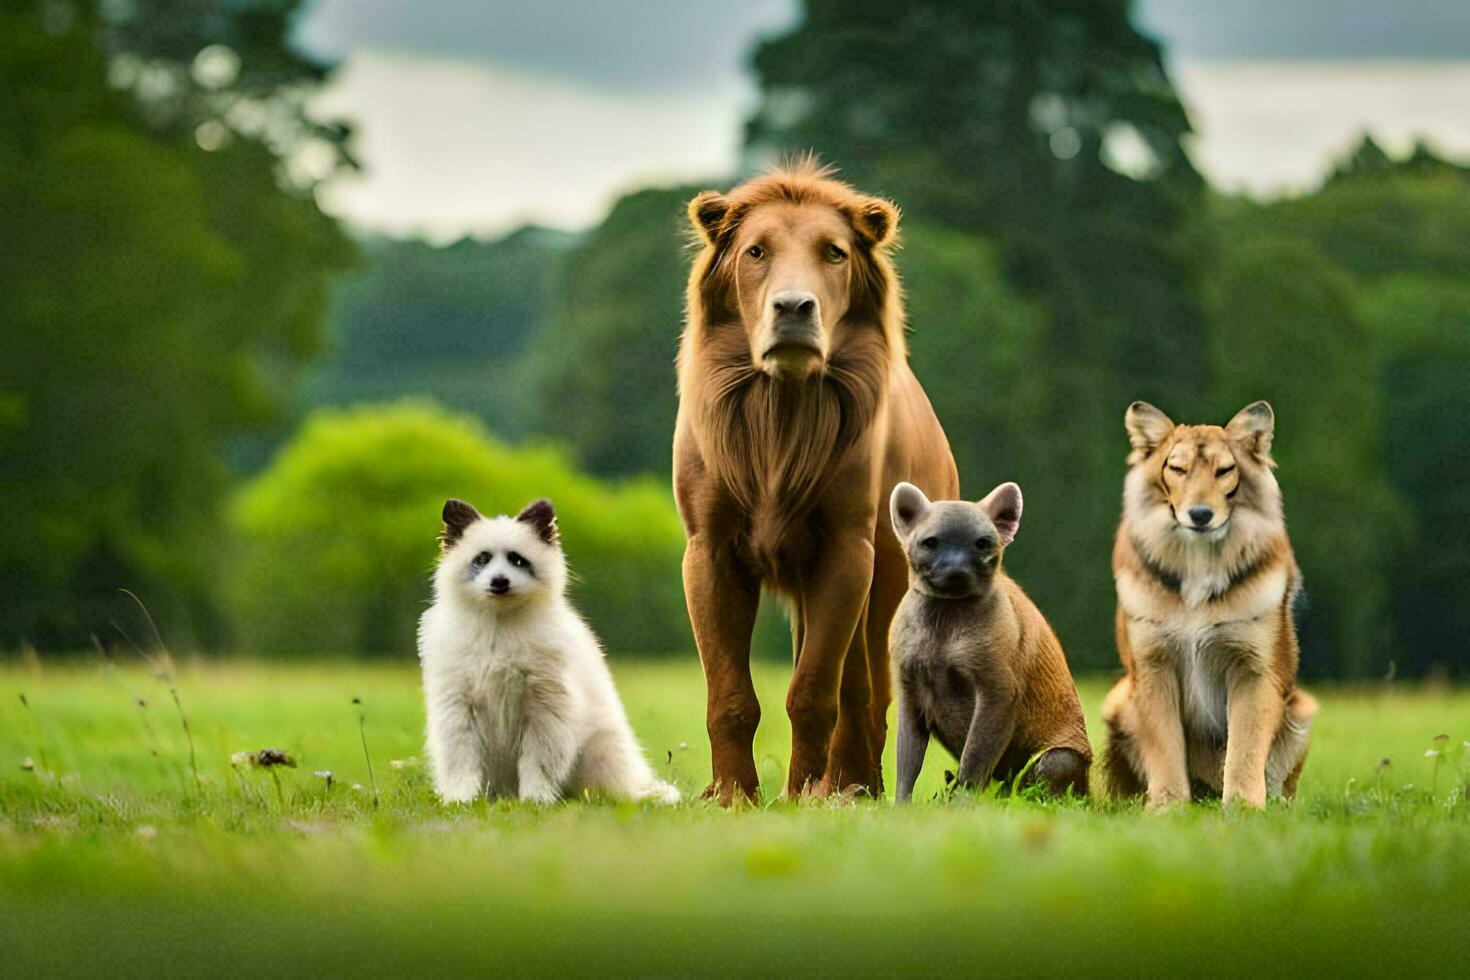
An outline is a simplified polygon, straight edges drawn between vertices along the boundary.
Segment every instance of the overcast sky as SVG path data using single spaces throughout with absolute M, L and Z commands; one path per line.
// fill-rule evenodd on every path
M 795 0 L 567 0 L 315 0 L 297 27 L 298 42 L 309 50 L 339 60 L 340 68 L 318 102 L 318 111 L 355 120 L 364 173 L 323 190 L 323 205 L 362 228 L 442 239 L 499 233 L 527 220 L 576 229 L 597 222 L 619 193 L 652 183 L 717 180 L 735 168 L 743 122 L 754 103 L 755 88 L 745 69 L 746 52 L 760 35 L 787 28 L 798 14 Z M 1309 189 L 1329 162 L 1367 129 L 1395 148 L 1422 134 L 1448 153 L 1470 158 L 1470 0 L 1139 0 L 1136 20 L 1166 44 L 1172 73 L 1197 132 L 1189 151 L 1202 171 L 1219 187 L 1265 195 Z

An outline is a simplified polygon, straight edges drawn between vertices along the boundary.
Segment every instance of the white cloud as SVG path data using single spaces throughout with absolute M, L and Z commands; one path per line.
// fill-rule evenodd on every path
M 604 86 L 488 65 L 357 49 L 314 104 L 323 115 L 348 117 L 358 125 L 356 148 L 366 168 L 361 176 L 338 178 L 319 192 L 324 208 L 361 228 L 447 240 L 465 234 L 494 235 L 528 221 L 575 229 L 597 223 L 618 194 L 651 184 L 713 180 L 730 176 L 738 166 L 742 126 L 756 98 L 750 79 L 734 74 L 722 83 L 654 90 Z M 1470 159 L 1470 61 L 1234 61 L 1183 58 L 1171 63 L 1172 74 L 1196 129 L 1190 155 L 1209 181 L 1224 190 L 1265 196 L 1309 190 L 1319 183 L 1330 163 L 1367 131 L 1392 150 L 1403 150 L 1419 136 L 1450 156 Z
M 323 208 L 363 228 L 397 234 L 417 234 L 443 241 L 465 233 L 492 235 L 528 221 L 575 229 L 596 223 L 619 193 L 651 184 L 722 178 L 736 165 L 743 121 L 755 97 L 749 81 L 735 80 L 690 91 L 640 92 L 598 90 L 564 79 L 513 72 L 478 63 L 432 60 L 358 49 L 312 106 L 323 117 L 346 117 L 358 127 L 354 147 L 365 168 L 361 175 L 340 177 L 318 192 Z
M 1244 191 L 1260 196 L 1309 191 L 1320 183 L 1330 164 L 1367 132 L 1390 150 L 1402 152 L 1421 136 L 1439 151 L 1460 159 L 1470 157 L 1470 61 L 1382 61 L 1376 60 L 1226 61 L 1185 59 L 1173 60 L 1170 71 L 1197 132 L 1189 151 L 1196 165 L 1215 186 L 1228 191 Z

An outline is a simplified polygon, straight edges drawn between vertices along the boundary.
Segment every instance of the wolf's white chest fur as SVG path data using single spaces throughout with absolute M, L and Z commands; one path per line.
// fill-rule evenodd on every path
M 1227 728 L 1228 675 L 1244 658 L 1259 658 L 1275 641 L 1276 619 L 1290 582 L 1286 567 L 1263 573 L 1227 592 L 1230 575 L 1220 562 L 1202 549 L 1198 557 L 1191 555 L 1180 576 L 1180 607 L 1160 620 L 1152 594 L 1153 585 L 1128 578 L 1118 581 L 1118 593 L 1125 612 L 1135 619 L 1132 628 L 1137 648 L 1170 657 L 1178 673 L 1182 714 L 1188 731 L 1206 739 L 1224 738 Z

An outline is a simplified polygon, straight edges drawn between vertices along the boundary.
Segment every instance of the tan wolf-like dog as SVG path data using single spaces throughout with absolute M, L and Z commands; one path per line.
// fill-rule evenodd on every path
M 1272 796 L 1294 797 L 1318 704 L 1296 685 L 1299 651 L 1291 607 L 1300 589 L 1300 573 L 1287 535 L 1271 451 L 1275 414 L 1260 400 L 1241 410 L 1226 426 L 1174 424 L 1160 409 L 1141 401 L 1131 404 L 1124 420 L 1132 448 L 1112 563 L 1118 599 L 1116 635 L 1125 674 L 1102 705 L 1110 739 L 1102 761 L 1107 787 L 1113 796 L 1146 794 L 1151 809 L 1190 799 L 1191 788 L 1259 808 Z

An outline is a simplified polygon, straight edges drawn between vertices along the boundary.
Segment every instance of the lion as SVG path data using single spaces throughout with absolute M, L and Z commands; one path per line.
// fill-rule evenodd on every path
M 810 158 L 746 182 L 727 193 L 701 192 L 688 208 L 699 248 L 687 284 L 687 319 L 678 357 L 679 408 L 673 446 L 675 495 L 687 537 L 683 574 L 688 610 L 707 685 L 707 728 L 712 750 L 712 780 L 706 794 L 726 804 L 759 793 L 752 743 L 761 712 L 750 673 L 750 641 L 762 588 L 780 597 L 789 609 L 795 663 L 785 705 L 792 729 L 792 751 L 784 792 L 788 796 L 855 791 L 882 795 L 881 762 L 891 690 L 887 645 L 889 624 L 906 588 L 906 564 L 885 504 L 892 486 L 907 480 L 937 499 L 958 496 L 958 475 L 943 429 L 908 363 L 901 289 L 890 255 L 896 241 L 900 210 L 887 200 L 859 193 Z
M 1177 425 L 1155 406 L 1135 401 L 1124 419 L 1132 448 L 1113 560 L 1118 602 L 1116 629 L 1118 648 L 1126 673 L 1105 699 L 1102 715 L 1110 734 L 1102 761 L 1106 782 L 1113 796 L 1146 795 L 1151 809 L 1190 799 L 1193 785 L 1200 794 L 1221 795 L 1224 803 L 1263 808 L 1269 795 L 1293 798 L 1306 754 L 1317 701 L 1296 686 L 1299 650 L 1292 609 L 1302 579 L 1287 534 L 1271 451 L 1275 413 L 1263 400 L 1244 407 L 1227 425 Z

